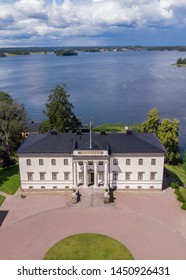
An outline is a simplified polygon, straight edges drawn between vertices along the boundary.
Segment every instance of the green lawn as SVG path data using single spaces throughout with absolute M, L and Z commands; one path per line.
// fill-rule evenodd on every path
M 186 174 L 183 168 L 183 165 L 182 164 L 173 166 L 174 165 L 169 165 L 165 164 L 165 168 L 168 170 L 169 174 L 179 182 L 179 180 L 182 184 L 186 185 Z
M 45 260 L 130 260 L 134 259 L 132 255 L 129 251 L 123 244 L 112 238 L 99 234 L 80 234 L 76 235 L 70 236 L 60 241 L 53 246 L 49 250 L 44 257 Z
M 0 207 L 5 199 L 5 197 L 0 195 Z
M 96 132 L 105 131 L 110 132 L 114 131 L 117 132 L 125 132 L 125 125 L 119 123 L 113 124 L 107 123 L 109 124 L 103 124 L 98 126 L 93 129 Z
M 7 193 L 11 195 L 15 193 L 20 185 L 20 182 L 19 169 L 18 165 L 16 165 L 7 169 L 4 169 L 0 168 L 0 191 Z

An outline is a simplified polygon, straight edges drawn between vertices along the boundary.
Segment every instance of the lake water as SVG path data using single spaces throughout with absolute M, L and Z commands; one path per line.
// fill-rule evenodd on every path
M 186 57 L 186 53 L 182 52 L 149 52 L 115 52 L 93 53 L 81 53 L 77 56 L 63 57 L 58 57 L 52 54 L 44 55 L 37 55 L 10 57 L 0 59 L 0 90 L 7 91 L 16 99 L 25 104 L 31 120 L 36 122 L 41 121 L 44 117 L 42 113 L 48 96 L 56 85 L 65 83 L 67 86 L 67 91 L 70 95 L 70 100 L 73 104 L 75 113 L 85 122 L 91 121 L 96 125 L 101 123 L 116 122 L 127 124 L 144 121 L 149 110 L 155 107 L 159 109 L 161 119 L 163 117 L 172 119 L 177 118 L 181 121 L 180 138 L 181 149 L 186 148 L 186 74 L 186 68 L 175 67 L 171 65 L 180 57 Z

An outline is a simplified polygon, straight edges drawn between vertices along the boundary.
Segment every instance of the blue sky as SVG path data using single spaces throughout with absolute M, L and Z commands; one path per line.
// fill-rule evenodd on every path
M 102 45 L 106 46 L 113 45 L 142 45 L 146 46 L 155 45 L 186 45 L 186 0 L 79 0 L 4 0 L 0 1 L 0 47 L 21 46 L 93 46 Z

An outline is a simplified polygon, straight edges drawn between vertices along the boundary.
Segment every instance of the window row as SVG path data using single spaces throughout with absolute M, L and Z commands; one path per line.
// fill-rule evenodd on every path
M 144 161 L 144 159 L 140 158 L 138 160 L 138 165 L 143 165 Z M 156 159 L 154 158 L 152 159 L 151 160 L 151 165 L 156 165 Z M 131 159 L 126 159 L 126 165 L 131 165 Z
M 32 164 L 32 160 L 30 159 L 26 159 L 26 162 L 27 166 L 31 166 Z M 39 159 L 39 164 L 40 166 L 44 165 L 44 159 Z M 51 159 L 51 165 L 54 165 L 52 166 L 56 165 L 56 159 Z M 68 159 L 63 159 L 63 161 L 64 165 L 68 165 L 69 163 Z
M 57 188 L 62 189 L 56 186 L 51 187 L 54 189 L 59 189 Z M 41 186 L 40 189 L 45 189 L 46 187 L 45 186 Z M 34 187 L 33 186 L 29 186 L 29 189 L 34 189 Z M 65 186 L 65 189 L 69 189 L 69 186 Z
M 52 172 L 51 175 L 51 180 L 56 181 L 58 180 L 58 172 Z M 27 175 L 28 181 L 33 181 L 34 179 L 34 172 L 28 172 Z M 39 175 L 41 181 L 47 180 L 46 179 L 46 172 L 40 172 Z M 64 180 L 70 180 L 70 172 L 64 172 Z
M 131 178 L 132 172 L 125 172 L 125 180 L 127 181 L 131 180 Z M 144 179 L 144 176 L 145 172 L 138 172 L 138 180 L 140 181 Z M 156 180 L 156 174 L 158 173 L 154 172 L 150 172 L 150 180 Z M 115 180 L 118 180 L 118 172 L 115 171 L 111 174 L 113 174 L 113 178 L 111 179 Z

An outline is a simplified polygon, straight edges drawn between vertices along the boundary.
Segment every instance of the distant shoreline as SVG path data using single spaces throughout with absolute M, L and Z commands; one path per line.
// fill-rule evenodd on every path
M 64 56 L 71 55 L 75 54 L 76 55 L 81 52 L 87 53 L 108 52 L 125 52 L 138 51 L 136 52 L 145 51 L 173 51 L 186 52 L 186 46 L 153 46 L 149 47 L 139 46 L 101 46 L 97 47 L 26 47 L 18 48 L 20 47 L 5 48 L 0 48 L 0 57 L 18 56 L 20 55 L 49 54 L 63 55 Z

